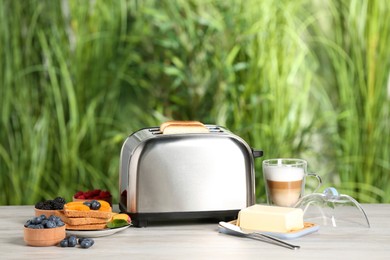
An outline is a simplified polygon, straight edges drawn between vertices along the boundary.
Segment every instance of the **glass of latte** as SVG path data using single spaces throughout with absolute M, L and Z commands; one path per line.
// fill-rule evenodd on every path
M 293 207 L 304 194 L 305 186 L 305 180 L 307 176 L 316 177 L 318 184 L 314 192 L 322 185 L 321 177 L 316 174 L 307 172 L 307 161 L 300 159 L 294 159 L 280 158 L 278 159 L 269 159 L 263 161 L 263 174 L 266 190 L 268 204 L 278 206 L 289 207 Z

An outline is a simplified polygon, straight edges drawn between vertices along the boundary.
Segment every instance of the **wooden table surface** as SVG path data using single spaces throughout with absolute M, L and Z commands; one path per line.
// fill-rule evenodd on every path
M 23 237 L 23 223 L 34 216 L 33 206 L 0 206 L 0 259 L 83 259 L 141 259 L 275 259 L 390 259 L 390 204 L 364 204 L 363 206 L 370 220 L 371 228 L 359 227 L 344 227 L 334 228 L 327 226 L 321 226 L 318 232 L 303 237 L 287 241 L 302 246 L 299 250 L 292 250 L 252 239 L 227 235 L 219 232 L 217 223 L 205 223 L 195 222 L 154 224 L 145 228 L 137 228 L 131 227 L 123 231 L 110 236 L 94 238 L 95 244 L 89 249 L 76 248 L 46 247 L 36 247 L 26 246 Z

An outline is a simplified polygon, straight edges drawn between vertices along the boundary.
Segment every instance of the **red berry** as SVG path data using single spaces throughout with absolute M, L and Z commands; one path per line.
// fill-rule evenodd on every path
M 81 195 L 76 198 L 78 199 L 86 199 L 85 195 Z
M 86 191 L 88 192 L 84 192 L 86 193 L 84 194 L 86 198 L 89 198 L 87 199 L 92 198 L 92 196 L 93 196 L 91 191 Z
M 111 195 L 109 191 L 101 191 L 99 195 L 102 199 L 103 198 L 110 197 Z
M 76 198 L 80 197 L 79 196 L 83 195 L 83 192 L 82 191 L 78 191 L 74 196 Z
M 101 190 L 100 189 L 96 189 L 91 191 L 92 196 L 94 196 L 99 195 L 99 194 Z

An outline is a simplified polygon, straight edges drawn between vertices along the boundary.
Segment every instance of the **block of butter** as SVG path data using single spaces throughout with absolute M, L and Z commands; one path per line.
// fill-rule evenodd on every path
M 303 218 L 303 213 L 302 209 L 298 208 L 280 207 L 274 206 L 258 205 L 254 205 L 247 208 L 240 210 L 237 221 L 237 225 L 244 229 L 272 232 L 285 233 L 293 231 L 302 229 L 304 227 Z

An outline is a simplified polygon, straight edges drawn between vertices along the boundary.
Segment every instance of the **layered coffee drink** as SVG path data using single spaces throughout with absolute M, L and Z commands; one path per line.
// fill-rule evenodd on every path
M 267 180 L 268 190 L 269 188 L 270 197 L 273 203 L 279 206 L 291 207 L 295 205 L 295 203 L 299 200 L 301 192 L 302 182 L 302 180 L 296 181 L 287 182 L 283 182 Z
M 264 172 L 265 176 L 269 199 L 271 203 L 279 206 L 290 207 L 294 206 L 298 201 L 301 195 L 303 182 L 304 178 L 304 169 L 295 167 L 281 167 L 276 166 L 272 167 L 267 167 Z

